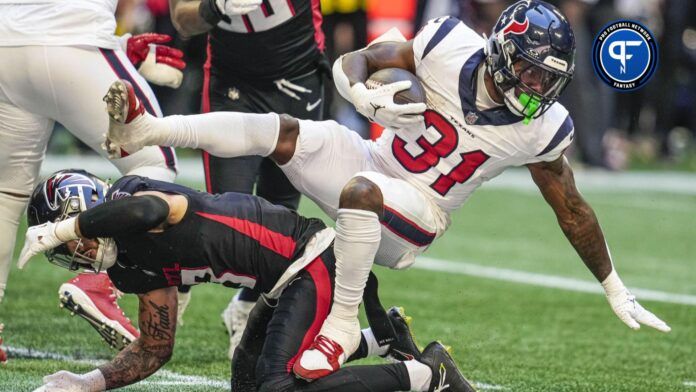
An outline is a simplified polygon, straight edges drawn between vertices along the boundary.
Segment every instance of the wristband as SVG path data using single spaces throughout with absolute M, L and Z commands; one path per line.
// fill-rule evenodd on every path
M 57 239 L 63 242 L 67 242 L 69 241 L 78 239 L 79 237 L 76 231 L 75 224 L 76 226 L 76 217 L 72 217 L 61 221 L 58 221 L 55 225 L 54 229 L 54 233 Z
M 601 283 L 605 291 L 608 295 L 612 294 L 626 290 L 625 286 L 614 269 L 612 271 Z
M 92 371 L 81 376 L 85 382 L 88 386 L 90 391 L 93 392 L 106 391 L 106 384 L 105 379 L 102 373 L 98 368 Z
M 202 0 L 199 6 L 199 14 L 206 22 L 212 26 L 216 26 L 222 19 L 223 15 L 216 5 L 214 0 Z

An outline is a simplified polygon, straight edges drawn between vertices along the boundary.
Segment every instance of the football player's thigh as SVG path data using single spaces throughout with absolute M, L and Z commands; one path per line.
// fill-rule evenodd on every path
M 100 155 L 106 157 L 106 153 L 101 147 L 109 122 L 102 99 L 111 84 L 119 78 L 130 80 L 148 112 L 155 115 L 161 115 L 161 111 L 150 88 L 128 61 L 123 52 L 89 47 L 48 47 L 48 61 L 56 66 L 52 68 L 51 78 L 59 109 L 55 119 L 62 124 L 72 133 Z M 164 180 L 173 180 L 175 174 L 173 170 L 176 164 L 173 149 L 154 147 L 149 147 L 129 156 L 111 161 L 122 174 L 137 174 Z
M 364 177 L 378 185 L 383 195 L 384 205 L 382 224 L 382 235 L 380 245 L 375 262 L 381 265 L 399 269 L 408 267 L 415 261 L 415 257 L 426 249 L 435 238 L 438 231 L 438 220 L 428 196 L 404 180 L 393 178 L 377 172 L 359 172 L 356 176 Z
M 51 134 L 54 125 L 54 121 L 43 116 L 29 112 L 16 106 L 8 100 L 4 93 L 0 90 L 0 192 L 24 196 L 30 196 L 39 173 L 40 166 L 45 154 L 46 146 Z
M 355 173 L 372 168 L 369 143 L 361 138 L 357 133 L 333 121 L 317 121 L 299 120 L 299 135 L 294 155 L 288 163 L 280 166 L 283 171 L 296 189 L 319 205 L 332 219 L 336 218 L 340 193 L 347 182 L 352 178 Z

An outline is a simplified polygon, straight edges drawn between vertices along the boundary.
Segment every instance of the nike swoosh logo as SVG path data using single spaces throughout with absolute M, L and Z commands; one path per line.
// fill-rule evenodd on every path
M 319 105 L 322 100 L 321 98 L 315 102 L 311 104 L 309 103 L 307 103 L 306 107 L 306 111 L 308 111 L 308 112 L 313 110 Z

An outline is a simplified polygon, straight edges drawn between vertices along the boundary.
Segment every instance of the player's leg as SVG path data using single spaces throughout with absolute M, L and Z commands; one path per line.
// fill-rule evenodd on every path
M 101 146 L 103 134 L 108 127 L 108 121 L 103 114 L 104 104 L 99 98 L 111 82 L 120 78 L 129 78 L 145 109 L 152 114 L 159 116 L 161 112 L 154 95 L 145 81 L 140 77 L 122 52 L 89 47 L 51 47 L 46 49 L 48 63 L 53 65 L 49 78 L 54 93 L 57 110 L 55 118 L 77 137 L 101 155 L 106 155 Z M 62 285 L 59 291 L 62 305 L 89 321 L 111 345 L 120 348 L 140 335 L 116 304 L 115 289 L 105 274 L 82 274 Z M 152 146 L 126 157 L 110 160 L 124 174 L 135 174 L 172 182 L 175 176 L 176 159 L 172 149 Z
M 7 86 L 0 81 L 0 303 L 4 295 L 12 261 L 15 244 L 17 229 L 38 176 L 41 163 L 44 157 L 46 146 L 53 128 L 54 122 L 46 117 L 31 113 L 14 105 L 3 91 Z
M 340 365 L 355 349 L 357 342 L 355 328 L 357 321 L 358 308 L 372 264 L 376 260 L 391 267 L 402 267 L 412 264 L 416 254 L 422 252 L 436 236 L 437 221 L 427 197 L 407 182 L 389 177 L 377 172 L 360 172 L 348 183 L 341 193 L 336 228 L 335 252 L 336 256 L 336 288 L 331 313 L 322 327 L 320 335 L 338 344 L 343 349 L 330 352 L 321 350 L 315 345 L 305 352 L 295 367 L 295 373 L 307 379 L 318 378 L 337 369 Z

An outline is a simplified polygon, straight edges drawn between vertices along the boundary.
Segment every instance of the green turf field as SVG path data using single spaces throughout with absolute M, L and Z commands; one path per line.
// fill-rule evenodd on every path
M 484 390 L 529 391 L 696 391 L 696 196 L 653 192 L 585 192 L 601 220 L 620 274 L 628 286 L 685 295 L 679 298 L 693 304 L 671 303 L 676 295 L 666 295 L 667 302 L 641 300 L 642 304 L 669 323 L 673 330 L 669 335 L 650 330 L 631 331 L 614 316 L 602 295 L 447 272 L 416 269 L 393 271 L 377 268 L 384 305 L 400 304 L 414 319 L 415 334 L 422 346 L 436 338 L 450 345 L 463 372 Z M 462 263 L 557 276 L 592 282 L 592 278 L 558 229 L 551 211 L 536 193 L 524 191 L 481 189 L 455 217 L 451 230 L 433 246 L 426 256 Z M 64 368 L 78 373 L 91 369 L 93 360 L 109 358 L 113 353 L 85 322 L 57 308 L 57 287 L 72 275 L 37 258 L 23 271 L 13 270 L 6 299 L 0 307 L 0 321 L 6 322 L 5 345 L 12 348 L 10 362 L 0 370 L 0 391 L 25 391 L 40 386 L 42 376 Z M 193 299 L 178 334 L 174 358 L 156 378 L 126 389 L 130 391 L 191 391 L 224 390 L 230 371 L 226 358 L 227 337 L 219 315 L 234 291 L 216 285 L 203 285 L 193 289 Z M 135 315 L 135 297 L 125 297 L 120 301 L 129 315 Z M 305 214 L 318 215 L 318 210 L 306 202 L 302 209 Z

